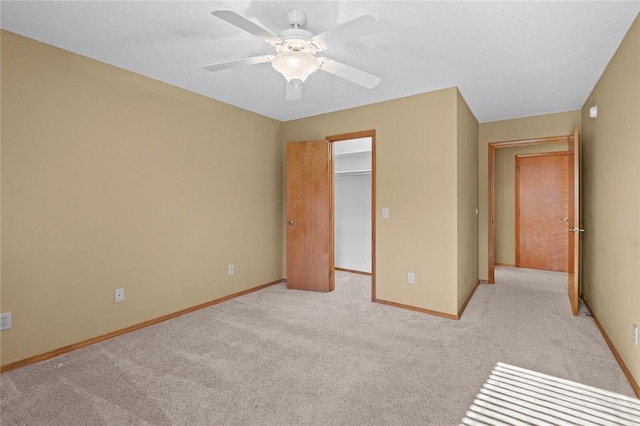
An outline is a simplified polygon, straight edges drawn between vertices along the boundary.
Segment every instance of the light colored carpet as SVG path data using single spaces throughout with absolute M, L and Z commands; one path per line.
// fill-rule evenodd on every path
M 571 315 L 566 294 L 566 274 L 497 267 L 497 284 L 480 286 L 459 322 L 370 302 L 370 283 L 365 276 L 337 272 L 336 291 L 328 294 L 290 290 L 281 284 L 43 362 L 0 375 L 1 425 L 337 425 L 458 425 L 495 364 L 499 361 L 630 396 L 632 390 L 591 318 Z

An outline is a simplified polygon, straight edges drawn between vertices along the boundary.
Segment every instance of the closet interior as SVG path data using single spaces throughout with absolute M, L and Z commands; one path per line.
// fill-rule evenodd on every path
M 333 142 L 334 172 L 335 254 L 335 268 L 364 273 L 372 273 L 371 259 L 372 229 L 371 221 L 372 173 L 372 145 L 370 137 Z

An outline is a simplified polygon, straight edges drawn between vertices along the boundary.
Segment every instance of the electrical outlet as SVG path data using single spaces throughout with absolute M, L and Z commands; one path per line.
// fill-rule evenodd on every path
M 228 267 L 228 275 L 234 275 L 234 266 L 233 264 L 229 264 Z
M 407 275 L 407 283 L 412 284 L 416 283 L 415 282 L 415 274 L 411 272 L 410 271 Z
M 119 303 L 124 302 L 125 299 L 125 295 L 124 288 L 119 288 L 121 289 L 116 289 L 114 292 L 114 303 Z
M 638 346 L 638 327 L 635 323 L 633 324 L 632 325 L 632 334 L 633 342 L 635 346 Z
M 0 331 L 3 330 L 10 329 L 12 325 L 12 316 L 11 312 L 0 313 Z

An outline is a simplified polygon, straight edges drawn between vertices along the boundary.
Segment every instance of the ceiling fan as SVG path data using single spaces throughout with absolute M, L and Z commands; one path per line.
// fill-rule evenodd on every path
M 315 35 L 303 28 L 306 22 L 306 16 L 304 12 L 294 9 L 287 12 L 287 20 L 291 26 L 276 35 L 232 11 L 228 10 L 216 10 L 211 14 L 259 38 L 275 47 L 276 51 L 275 55 L 265 55 L 245 58 L 207 65 L 202 68 L 208 71 L 215 71 L 237 67 L 266 63 L 271 63 L 272 67 L 283 75 L 287 81 L 286 88 L 286 100 L 290 101 L 302 99 L 302 84 L 308 76 L 316 71 L 321 70 L 370 89 L 376 87 L 380 82 L 380 78 L 358 69 L 326 57 L 316 57 L 316 53 L 326 50 L 329 46 L 341 44 L 367 35 L 374 31 L 379 23 L 377 19 L 370 15 L 364 15 Z

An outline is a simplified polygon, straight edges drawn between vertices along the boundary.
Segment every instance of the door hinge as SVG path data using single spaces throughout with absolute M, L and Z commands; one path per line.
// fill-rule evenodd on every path
M 329 270 L 328 277 L 331 278 L 332 276 L 332 272 L 333 271 Z
M 330 212 L 329 211 L 328 216 L 328 217 L 330 221 L 332 217 L 332 213 Z

